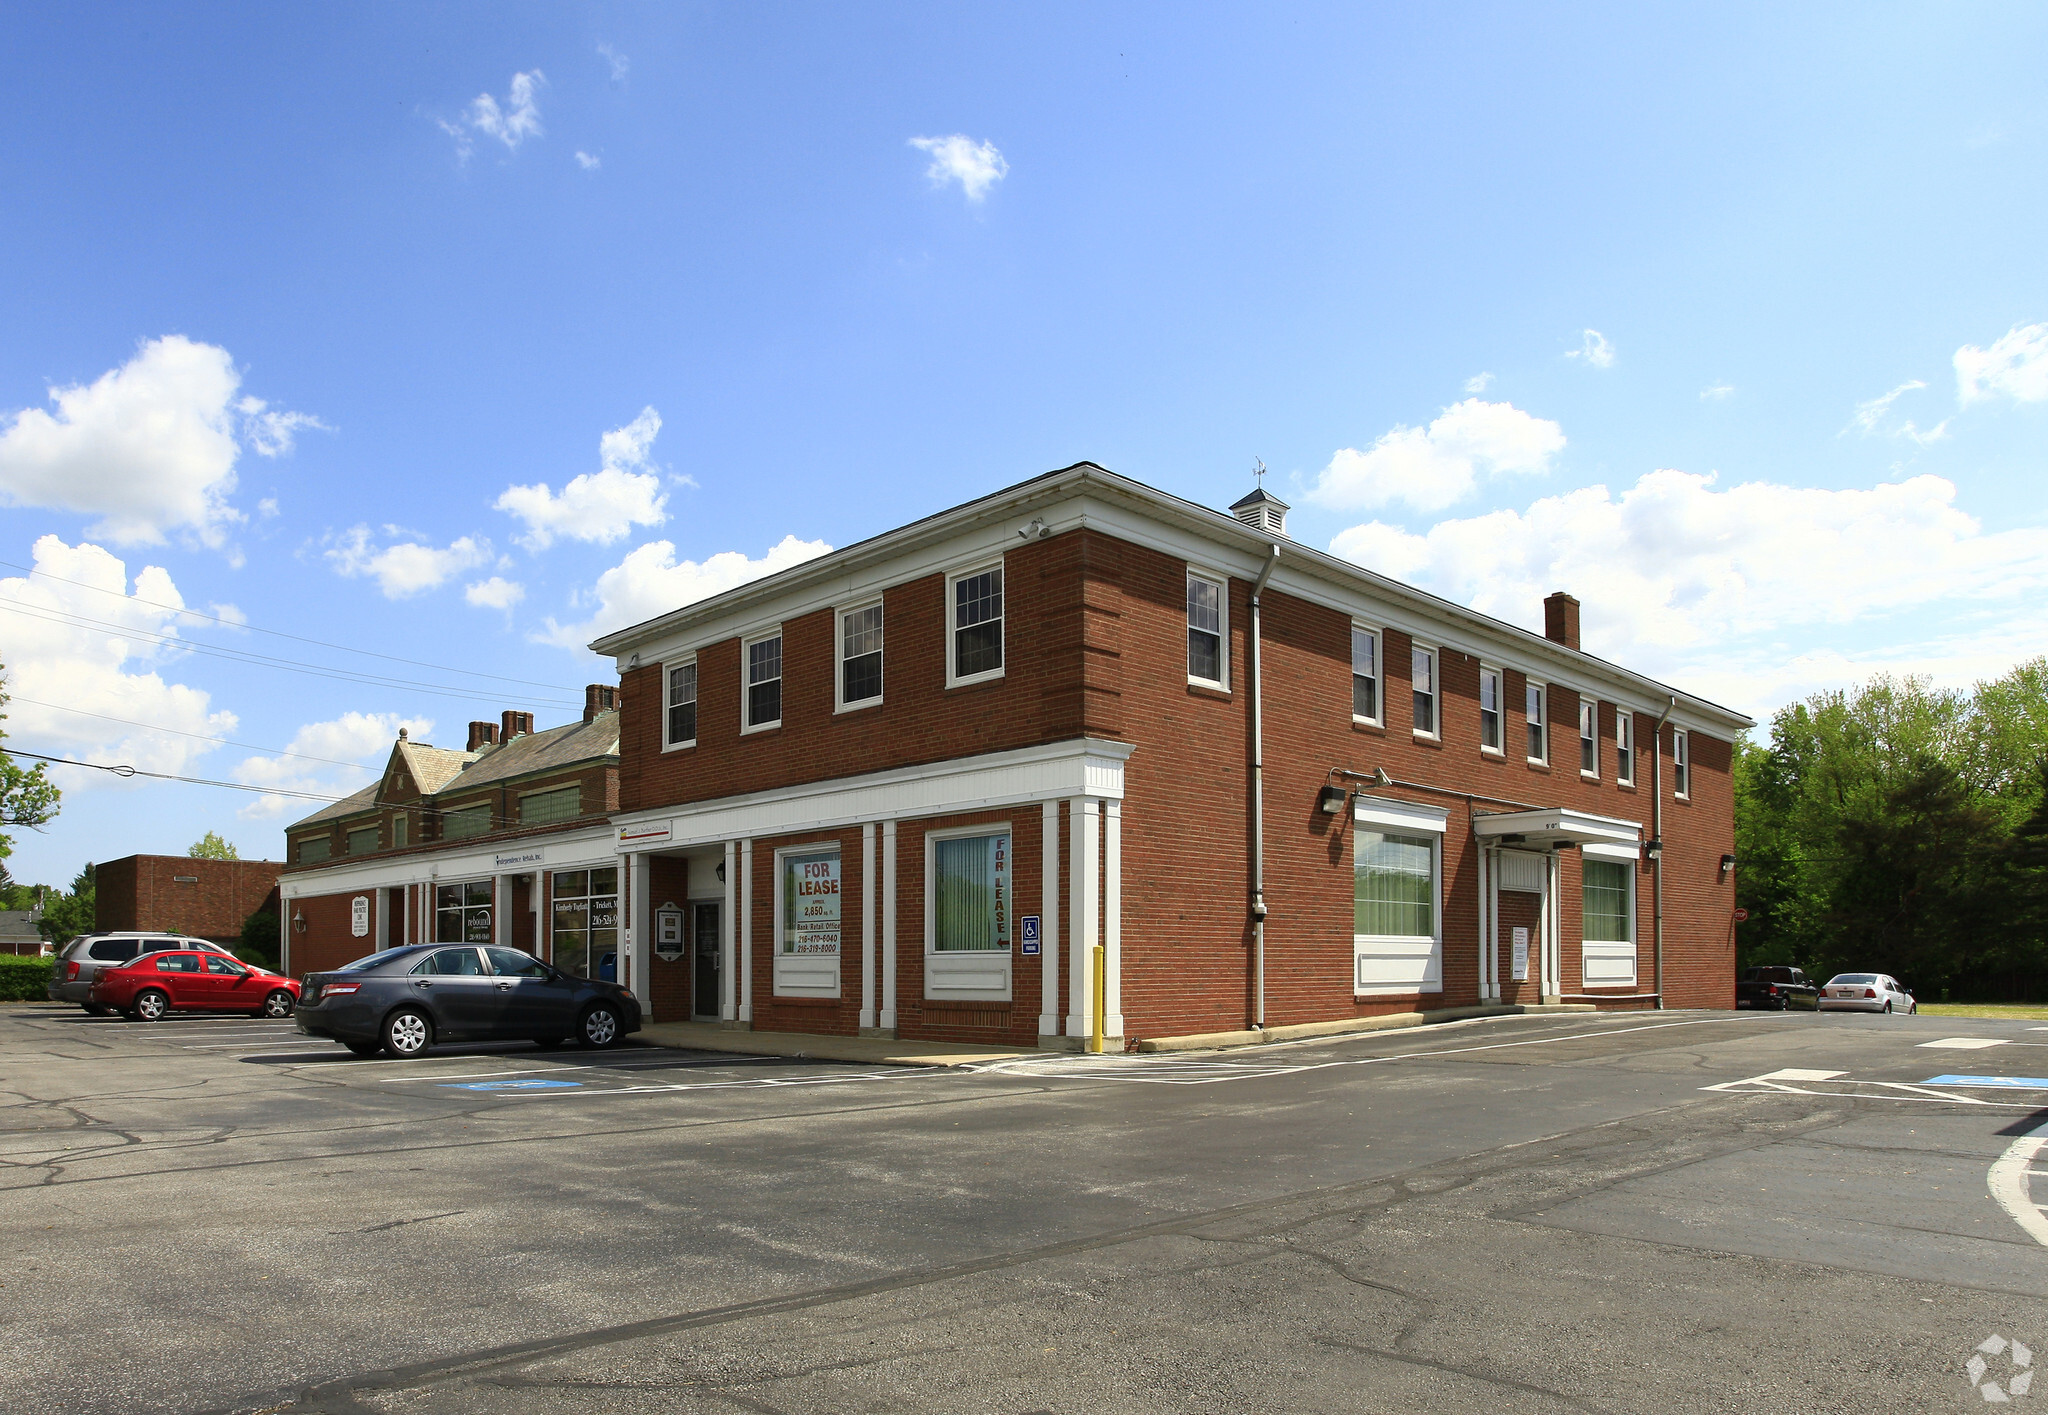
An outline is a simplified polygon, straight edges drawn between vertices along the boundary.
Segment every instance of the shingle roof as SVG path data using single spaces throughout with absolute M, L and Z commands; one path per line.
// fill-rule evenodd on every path
M 478 757 L 476 753 L 437 748 L 430 744 L 401 740 L 396 748 L 422 795 L 430 795 L 442 789 Z
M 340 817 L 356 814 L 372 807 L 381 785 L 381 781 L 363 788 L 351 795 L 293 823 L 288 829 L 296 830 L 303 827 L 331 821 Z
M 559 768 L 581 762 L 617 756 L 620 732 L 617 711 L 598 712 L 590 723 L 576 722 L 560 727 L 516 737 L 510 742 L 485 749 L 439 790 L 465 790 L 510 778 Z

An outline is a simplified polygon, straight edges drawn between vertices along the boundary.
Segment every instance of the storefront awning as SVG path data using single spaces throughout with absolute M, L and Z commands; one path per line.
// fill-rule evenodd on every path
M 1641 826 L 1635 822 L 1564 808 L 1560 807 L 1480 814 L 1474 818 L 1474 831 L 1483 842 L 1546 850 L 1568 845 L 1604 844 L 1635 846 L 1641 839 Z

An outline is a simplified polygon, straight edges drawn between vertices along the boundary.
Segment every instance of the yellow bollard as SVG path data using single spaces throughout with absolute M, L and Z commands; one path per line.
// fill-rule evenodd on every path
M 1096 944 L 1091 947 L 1091 989 L 1093 1014 L 1089 1049 L 1091 1053 L 1100 1054 L 1105 1050 L 1106 973 L 1106 945 Z

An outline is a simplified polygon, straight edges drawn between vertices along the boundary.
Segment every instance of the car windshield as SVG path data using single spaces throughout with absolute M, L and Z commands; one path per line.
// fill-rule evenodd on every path
M 1873 985 L 1878 981 L 1875 975 L 1861 974 L 1845 974 L 1838 975 L 1831 979 L 1831 984 L 1858 985 Z

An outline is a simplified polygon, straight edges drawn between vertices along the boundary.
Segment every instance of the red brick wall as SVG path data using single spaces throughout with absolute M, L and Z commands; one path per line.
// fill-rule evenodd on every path
M 333 969 L 375 950 L 375 890 L 364 890 L 330 895 L 303 897 L 291 901 L 282 925 L 289 952 L 284 964 L 290 976 L 302 978 L 308 973 Z M 358 938 L 351 934 L 351 902 L 360 895 L 371 900 L 371 934 Z M 299 931 L 293 921 L 303 914 L 306 929 Z
M 648 994 L 653 1019 L 662 1022 L 689 1021 L 693 1014 L 693 938 L 689 893 L 688 860 L 643 856 L 633 860 L 633 869 L 650 868 L 650 910 L 671 902 L 684 911 L 686 950 L 675 962 L 666 961 L 652 951 L 652 936 L 649 945 L 650 969 Z M 707 1015 L 718 1015 L 716 1000 L 702 1010 Z M 651 929 L 655 926 L 651 917 L 644 926 Z
M 231 944 L 239 939 L 245 921 L 274 891 L 282 865 L 273 861 L 223 861 L 176 856 L 134 855 L 98 865 L 95 870 L 95 928 L 172 931 Z M 179 877 L 197 877 L 195 882 L 179 883 Z

